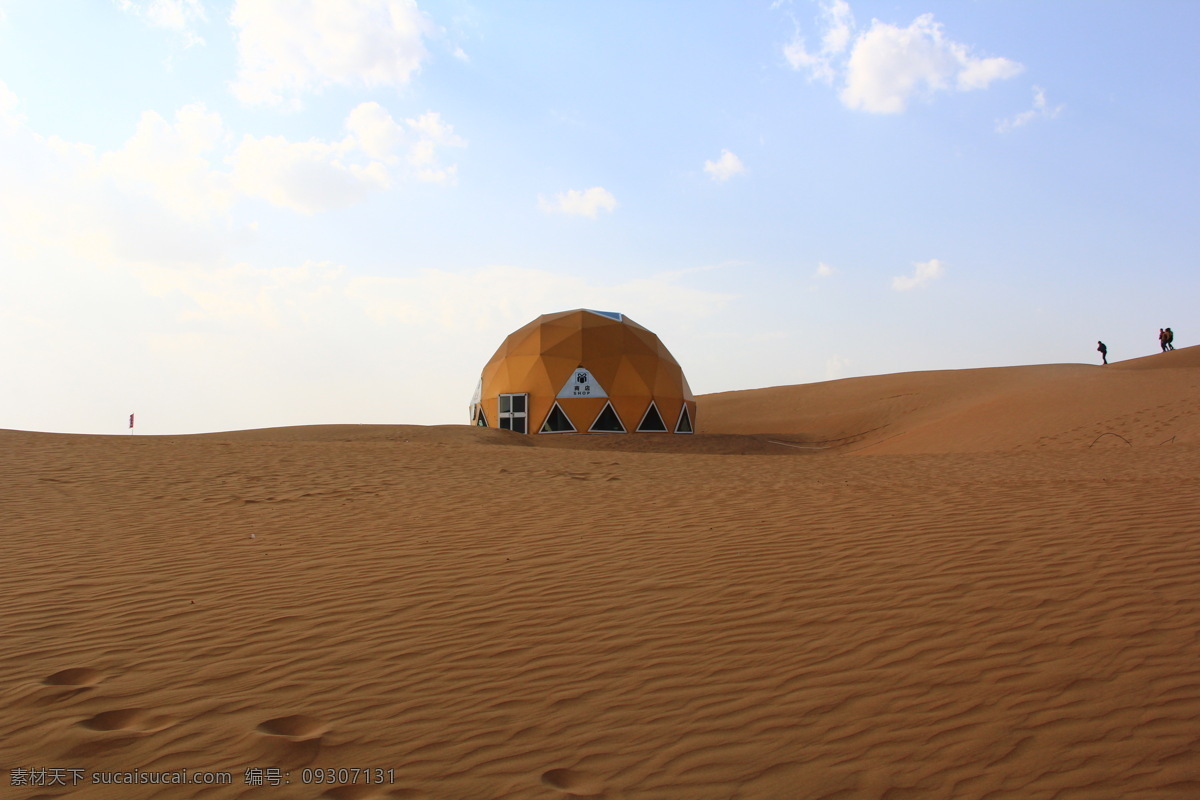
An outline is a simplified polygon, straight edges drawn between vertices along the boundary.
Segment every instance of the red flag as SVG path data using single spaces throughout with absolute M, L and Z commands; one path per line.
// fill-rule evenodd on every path
M 134 428 L 134 414 L 131 413 L 129 417 L 129 428 L 132 429 Z

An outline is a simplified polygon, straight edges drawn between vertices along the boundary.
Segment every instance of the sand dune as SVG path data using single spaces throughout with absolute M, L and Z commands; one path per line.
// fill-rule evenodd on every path
M 4 795 L 25 798 L 731 798 L 1191 798 L 1200 796 L 1200 529 L 1199 348 L 1103 368 L 1065 365 L 888 376 L 702 397 L 697 437 L 527 437 L 455 426 L 329 426 L 172 437 L 102 437 L 0 432 L 0 768 L 80 769 L 88 782 L 72 787 L 9 788 Z M 229 771 L 231 786 L 116 786 L 89 783 L 100 771 Z M 310 769 L 391 769 L 370 785 L 346 772 L 318 785 Z M 246 769 L 272 767 L 289 785 L 246 786 Z M 777 442 L 828 444 L 822 451 Z
M 1200 346 L 1104 366 L 1051 365 L 897 374 L 702 396 L 697 430 L 730 434 L 781 434 L 794 441 L 839 448 L 847 452 L 894 453 L 942 453 L 1088 446 L 1105 434 L 1114 434 L 1105 445 L 1123 440 L 1135 446 L 1155 446 L 1167 441 L 1200 443 Z

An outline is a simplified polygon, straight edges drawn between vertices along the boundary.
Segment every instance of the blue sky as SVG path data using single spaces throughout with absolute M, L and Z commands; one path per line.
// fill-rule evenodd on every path
M 1095 340 L 1104 338 L 1114 361 L 1155 352 L 1158 327 L 1172 325 L 1182 347 L 1200 336 L 1200 163 L 1199 5 L 1192 2 L 603 2 L 404 2 L 400 0 L 0 0 L 0 335 L 4 342 L 0 428 L 92 433 L 121 433 L 132 411 L 141 433 L 186 433 L 302 423 L 462 423 L 480 369 L 506 334 L 542 313 L 581 307 L 621 311 L 661 335 L 698 394 L 911 370 L 1096 361 Z

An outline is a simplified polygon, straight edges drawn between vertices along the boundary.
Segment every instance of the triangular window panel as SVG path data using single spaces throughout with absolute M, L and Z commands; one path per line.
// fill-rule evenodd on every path
M 481 404 L 478 408 L 478 414 L 476 422 L 477 426 L 484 427 L 489 427 L 485 413 Z
M 540 431 L 542 433 L 569 432 L 575 432 L 576 429 L 567 416 L 555 402 Z
M 589 432 L 602 432 L 627 433 L 626 429 L 610 403 L 606 403 L 605 406 L 589 429 Z
M 655 404 L 652 401 L 637 429 L 638 432 L 669 432 Z
M 675 430 L 676 434 L 684 433 L 688 434 L 693 433 L 693 429 L 686 404 L 684 404 L 678 421 Z
M 556 398 L 608 398 L 607 394 L 588 369 L 581 367 L 574 370 L 558 394 Z

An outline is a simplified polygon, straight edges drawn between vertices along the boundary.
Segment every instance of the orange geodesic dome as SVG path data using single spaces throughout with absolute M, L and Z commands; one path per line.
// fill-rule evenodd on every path
M 509 335 L 485 366 L 469 411 L 473 424 L 528 433 L 692 433 L 695 425 L 696 401 L 678 363 L 654 333 L 619 313 L 581 309 L 544 315 Z

